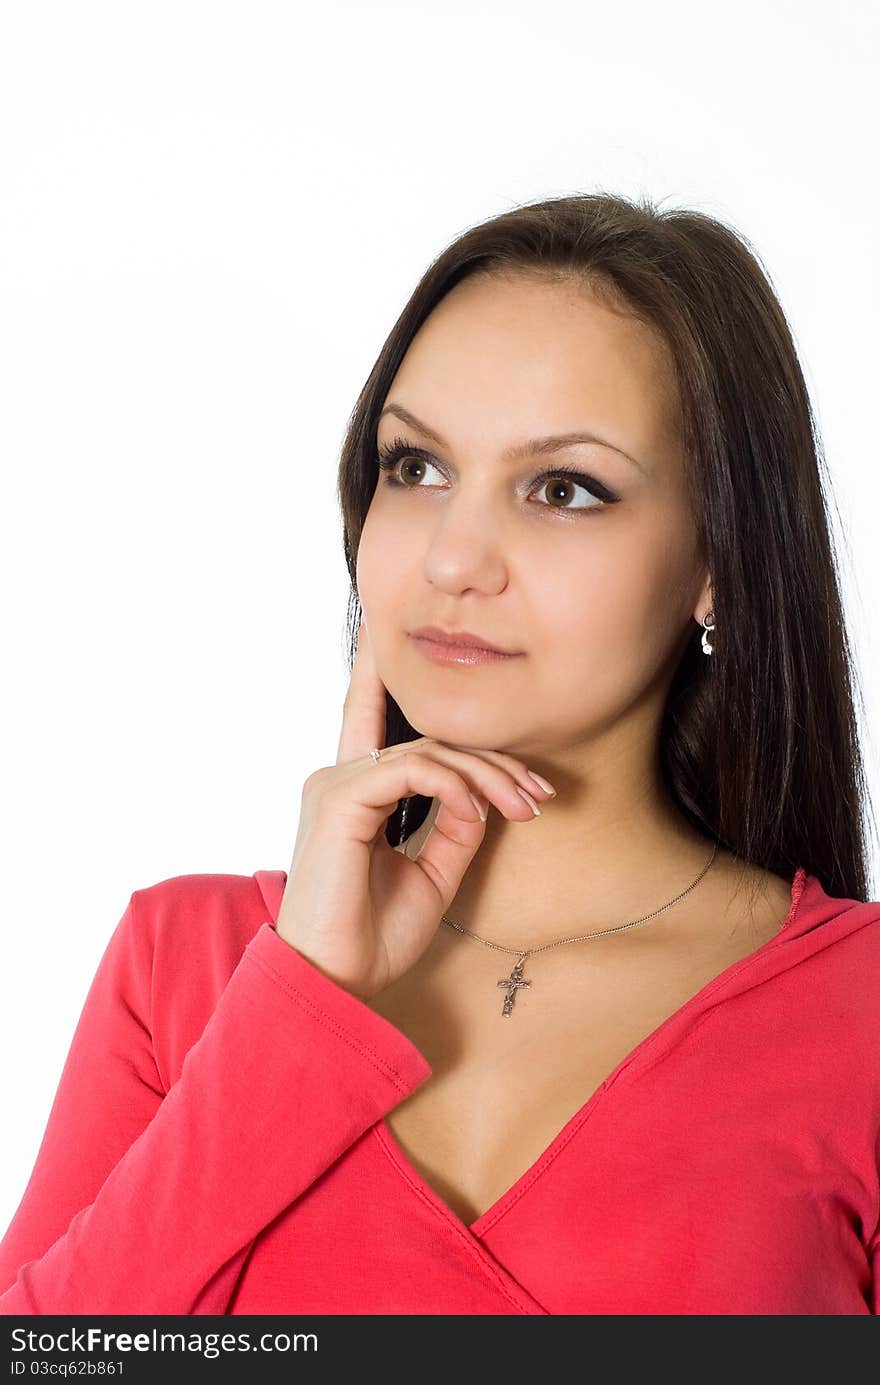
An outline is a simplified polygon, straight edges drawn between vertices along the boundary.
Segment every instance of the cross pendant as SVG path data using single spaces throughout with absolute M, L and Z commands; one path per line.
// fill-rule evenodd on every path
M 518 989 L 531 986 L 531 981 L 522 980 L 522 974 L 526 952 L 518 955 L 517 960 L 509 977 L 499 980 L 496 986 L 506 988 L 507 992 L 504 1001 L 502 1012 L 503 1017 L 509 1016 L 512 1011 Z

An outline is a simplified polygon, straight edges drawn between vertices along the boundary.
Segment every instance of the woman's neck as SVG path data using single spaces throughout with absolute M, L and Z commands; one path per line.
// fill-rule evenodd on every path
M 534 948 L 568 935 L 587 933 L 639 918 L 658 909 L 688 889 L 712 859 L 714 843 L 662 800 L 622 815 L 564 809 L 559 798 L 549 800 L 533 822 L 511 822 L 491 806 L 483 842 L 472 861 L 447 912 L 452 921 L 506 947 Z M 727 896 L 733 880 L 743 875 L 742 863 L 720 846 L 708 871 L 681 903 L 668 909 L 669 921 L 685 920 L 695 902 L 699 913 L 704 915 L 707 897 L 716 894 L 722 875 Z M 431 830 L 439 804 L 435 799 L 423 824 L 407 841 L 406 854 L 414 858 Z

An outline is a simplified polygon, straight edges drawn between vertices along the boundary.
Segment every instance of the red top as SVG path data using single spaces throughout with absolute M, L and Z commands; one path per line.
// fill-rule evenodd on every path
M 0 1247 L 0 1311 L 9 1314 L 823 1314 L 877 1314 L 880 1282 L 880 904 L 833 898 L 801 868 L 792 881 L 791 912 L 776 936 L 711 980 L 623 1059 L 526 1172 L 470 1227 L 453 1213 L 410 1164 L 384 1124 L 386 1114 L 433 1073 L 422 1052 L 390 1022 L 316 969 L 274 930 L 285 873 L 180 875 L 134 892 L 106 948 L 84 1003 L 30 1180 Z

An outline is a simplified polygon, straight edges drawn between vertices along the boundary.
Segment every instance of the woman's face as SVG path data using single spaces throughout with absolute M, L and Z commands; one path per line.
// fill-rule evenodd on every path
M 637 731 L 661 709 L 671 677 L 709 595 L 685 488 L 672 366 L 659 336 L 631 317 L 604 306 L 582 285 L 511 276 L 463 280 L 436 308 L 415 336 L 389 389 L 378 430 L 379 448 L 400 439 L 411 449 L 379 477 L 363 529 L 357 562 L 358 591 L 380 675 L 409 722 L 418 733 L 462 746 L 558 756 L 629 724 Z M 408 633 L 426 624 L 469 631 L 518 656 L 484 665 L 439 664 L 427 658 Z M 598 439 L 504 458 L 507 451 L 530 440 L 576 432 Z M 554 467 L 584 472 L 583 481 L 558 476 Z

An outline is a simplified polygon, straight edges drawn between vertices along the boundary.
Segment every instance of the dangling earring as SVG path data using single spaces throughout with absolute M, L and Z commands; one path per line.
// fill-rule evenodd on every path
M 715 629 L 714 618 L 714 612 L 710 611 L 701 619 L 701 623 L 704 628 L 701 640 L 701 646 L 704 653 L 711 656 L 714 647 L 708 642 L 708 632 Z

